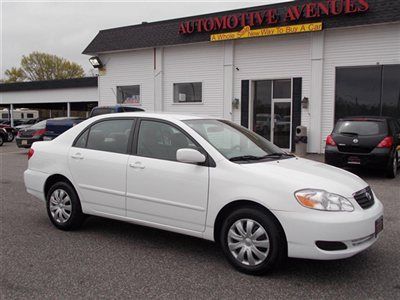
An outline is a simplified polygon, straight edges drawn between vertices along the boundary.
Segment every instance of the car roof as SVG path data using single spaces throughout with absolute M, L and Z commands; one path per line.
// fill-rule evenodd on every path
M 165 120 L 176 121 L 190 120 L 197 119 L 216 119 L 218 118 L 207 116 L 197 116 L 181 114 L 168 113 L 162 112 L 164 113 L 153 113 L 141 111 L 138 111 L 134 112 L 124 112 L 116 114 L 105 114 L 93 117 L 99 119 L 113 117 L 117 118 L 124 117 L 134 117 L 153 118 Z
M 368 121 L 381 121 L 388 120 L 392 120 L 395 118 L 383 116 L 354 116 L 352 117 L 347 117 L 339 119 L 339 121 L 359 121 L 363 120 Z

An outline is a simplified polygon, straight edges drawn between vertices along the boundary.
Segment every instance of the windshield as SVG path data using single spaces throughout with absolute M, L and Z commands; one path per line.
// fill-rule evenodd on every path
M 386 122 L 382 121 L 361 121 L 354 120 L 356 121 L 338 121 L 338 122 L 335 128 L 334 133 L 343 134 L 365 136 L 379 135 L 383 134 L 387 134 L 387 126 Z
M 205 139 L 224 156 L 228 159 L 234 161 L 238 161 L 257 160 L 267 158 L 268 155 L 280 157 L 287 154 L 281 149 L 257 134 L 238 125 L 232 122 L 223 120 L 205 119 L 196 119 L 183 121 Z

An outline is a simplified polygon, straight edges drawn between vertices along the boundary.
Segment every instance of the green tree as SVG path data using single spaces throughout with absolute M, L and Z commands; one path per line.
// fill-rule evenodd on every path
M 27 56 L 23 56 L 21 60 L 21 65 L 19 68 L 13 67 L 5 71 L 5 75 L 6 77 L 5 82 L 34 81 L 76 78 L 84 77 L 85 73 L 83 69 L 80 65 L 58 56 L 39 52 L 33 52 Z

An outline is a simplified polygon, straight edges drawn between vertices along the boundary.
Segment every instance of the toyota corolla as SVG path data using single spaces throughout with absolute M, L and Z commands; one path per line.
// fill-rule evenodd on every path
M 71 230 L 79 228 L 87 215 L 95 215 L 176 232 L 214 241 L 220 245 L 229 262 L 240 271 L 252 274 L 262 274 L 276 267 L 287 257 L 325 260 L 340 259 L 350 257 L 368 248 L 375 243 L 383 227 L 383 206 L 367 183 L 352 173 L 317 162 L 299 158 L 285 152 L 254 132 L 226 120 L 174 115 L 135 112 L 98 116 L 80 123 L 52 141 L 34 143 L 28 154 L 29 164 L 24 176 L 27 191 L 44 201 L 50 221 L 60 230 Z

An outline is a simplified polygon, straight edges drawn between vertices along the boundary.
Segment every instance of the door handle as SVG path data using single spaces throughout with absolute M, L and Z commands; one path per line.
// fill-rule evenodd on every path
M 146 167 L 140 162 L 136 162 L 134 163 L 130 163 L 129 166 L 135 169 L 143 169 Z
M 71 154 L 71 158 L 76 159 L 83 159 L 84 158 L 81 153 L 77 153 L 72 155 Z

